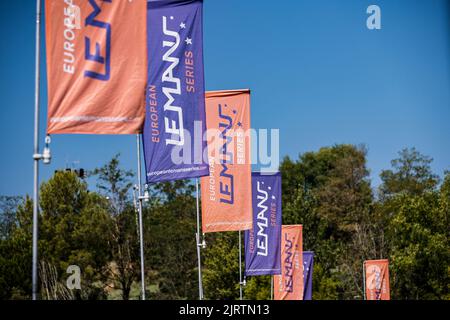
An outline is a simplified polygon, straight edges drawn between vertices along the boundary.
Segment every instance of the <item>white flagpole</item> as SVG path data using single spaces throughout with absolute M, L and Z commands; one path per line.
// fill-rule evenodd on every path
M 143 230 L 142 207 L 142 201 L 143 199 L 141 191 L 141 166 L 140 143 L 140 134 L 136 135 L 137 150 L 138 178 L 138 197 L 139 201 L 138 205 L 139 225 L 140 256 L 141 280 L 141 300 L 145 300 L 145 280 L 144 257 L 144 245 Z
M 41 6 L 40 0 L 36 0 L 36 33 L 35 56 L 35 98 L 34 121 L 34 152 L 33 156 L 34 162 L 34 178 L 33 201 L 33 208 L 32 255 L 32 299 L 37 301 L 38 289 L 38 218 L 39 196 L 38 192 L 39 178 L 39 160 L 43 157 L 39 153 L 39 111 L 40 89 L 40 28 Z
M 200 224 L 199 203 L 199 185 L 198 178 L 196 178 L 196 204 L 197 226 L 196 239 L 197 247 L 198 269 L 198 274 L 199 296 L 199 300 L 203 300 L 203 292 L 202 279 L 201 258 L 201 250 L 200 250 L 202 245 L 200 242 Z
M 242 249 L 241 240 L 241 232 L 239 229 L 239 276 L 240 294 L 240 300 L 244 299 L 243 298 L 243 291 L 242 272 L 241 253 Z

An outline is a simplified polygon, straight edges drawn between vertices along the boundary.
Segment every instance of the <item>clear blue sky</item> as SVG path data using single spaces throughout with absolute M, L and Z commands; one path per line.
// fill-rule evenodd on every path
M 390 162 L 401 148 L 415 146 L 423 153 L 434 158 L 433 168 L 437 175 L 450 168 L 450 0 L 294 0 L 274 1 L 206 0 L 204 7 L 204 29 L 205 77 L 207 90 L 245 88 L 252 88 L 252 126 L 256 128 L 280 128 L 281 154 L 297 158 L 299 153 L 338 143 L 365 143 L 369 148 L 368 162 L 374 186 L 378 184 L 380 170 L 390 167 Z M 35 4 L 30 0 L 0 1 L 0 75 L 1 110 L 0 141 L 0 194 L 5 195 L 32 193 L 33 142 L 34 60 Z M 135 136 L 53 135 L 52 140 L 53 161 L 50 166 L 41 166 L 41 180 L 46 180 L 56 169 L 74 165 L 88 169 L 104 164 L 117 152 L 121 153 L 124 167 L 135 169 Z M 371 4 L 380 5 L 382 12 L 382 31 L 371 31 L 366 28 L 366 8 Z M 45 65 L 43 58 L 42 71 L 41 146 L 44 140 L 47 95 L 46 90 Z

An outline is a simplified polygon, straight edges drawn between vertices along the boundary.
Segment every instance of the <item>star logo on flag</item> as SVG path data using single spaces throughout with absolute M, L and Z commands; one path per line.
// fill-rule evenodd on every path
M 187 45 L 192 45 L 192 39 L 188 37 L 187 37 L 185 41 Z
M 236 124 L 240 127 L 243 125 L 241 124 L 243 123 L 239 122 Z
M 273 195 L 272 194 L 272 199 L 275 200 L 277 198 Z
M 187 28 L 186 27 L 185 23 L 183 22 L 180 23 L 180 28 L 183 29 Z

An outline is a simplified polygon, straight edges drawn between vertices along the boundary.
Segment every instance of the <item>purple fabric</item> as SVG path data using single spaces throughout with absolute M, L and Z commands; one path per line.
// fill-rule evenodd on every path
M 144 153 L 147 181 L 149 183 L 205 176 L 209 174 L 209 167 L 203 158 L 206 147 L 206 141 L 202 138 L 206 130 L 204 88 L 203 52 L 202 37 L 202 8 L 203 2 L 199 0 L 185 1 L 163 0 L 159 1 L 148 1 L 147 5 L 148 71 L 148 81 L 146 89 L 146 115 L 143 134 Z
M 303 254 L 303 275 L 304 289 L 303 300 L 312 300 L 312 284 L 313 268 L 314 252 L 310 251 L 304 251 Z
M 252 173 L 253 229 L 245 231 L 245 275 L 249 276 L 264 275 L 272 275 L 281 274 L 281 226 L 282 222 L 281 193 L 281 176 L 279 173 L 272 175 L 262 175 L 259 173 Z

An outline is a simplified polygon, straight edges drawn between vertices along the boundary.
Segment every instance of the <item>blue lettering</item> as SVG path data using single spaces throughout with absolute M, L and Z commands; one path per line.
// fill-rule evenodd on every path
M 293 257 L 292 250 L 293 244 L 291 240 L 287 238 L 289 237 L 285 233 L 285 241 L 286 257 L 284 263 L 285 261 L 285 291 L 288 292 L 293 292 L 293 266 L 292 255 Z
M 223 128 L 221 133 L 221 137 L 224 141 L 223 145 L 220 151 L 223 158 L 221 160 L 222 169 L 220 173 L 221 180 L 219 184 L 220 186 L 219 190 L 221 195 L 226 197 L 220 197 L 220 202 L 231 204 L 235 203 L 234 202 L 234 179 L 233 175 L 229 174 L 227 164 L 233 163 L 233 155 L 232 151 L 228 151 L 228 145 L 232 142 L 232 137 L 227 135 L 232 126 L 232 118 L 222 113 L 222 106 L 223 105 L 219 104 L 219 117 L 225 120 L 225 122 L 220 122 L 218 127 Z
M 110 79 L 111 67 L 111 24 L 97 20 L 96 19 L 99 14 L 100 14 L 101 10 L 95 0 L 88 0 L 94 11 L 86 18 L 85 25 L 88 26 L 92 26 L 97 28 L 106 29 L 105 57 L 101 55 L 101 47 L 99 42 L 95 42 L 95 50 L 93 54 L 91 52 L 91 39 L 86 36 L 85 39 L 85 59 L 89 61 L 93 61 L 101 64 L 105 66 L 105 73 L 100 73 L 95 71 L 89 70 L 85 70 L 84 75 L 88 77 L 103 81 L 107 81 Z M 112 0 L 102 0 L 103 2 L 112 3 Z

